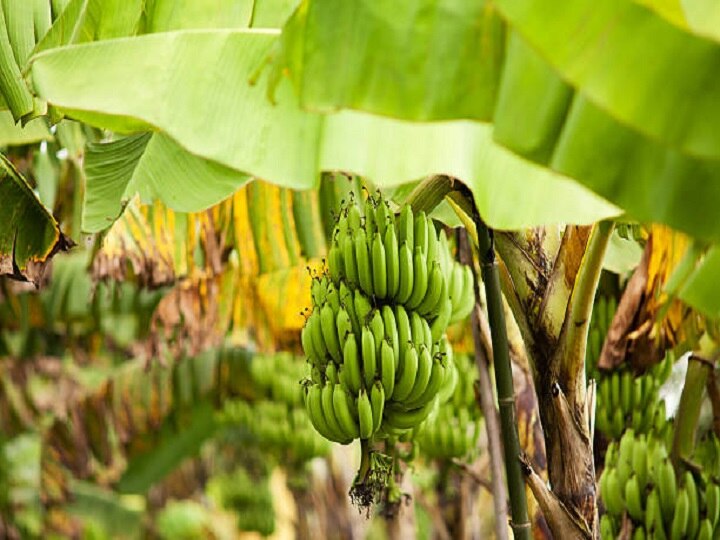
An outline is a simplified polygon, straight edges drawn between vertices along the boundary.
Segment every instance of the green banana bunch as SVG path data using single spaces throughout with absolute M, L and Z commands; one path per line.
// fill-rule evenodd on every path
M 431 458 L 458 458 L 471 456 L 477 447 L 477 442 L 482 426 L 480 411 L 475 400 L 474 383 L 477 378 L 477 369 L 472 358 L 468 355 L 456 355 L 452 367 L 456 375 L 451 378 L 446 389 L 439 394 L 440 407 L 437 415 L 429 418 L 415 430 L 414 439 L 419 445 L 421 452 Z
M 612 372 L 600 371 L 597 367 L 603 344 L 617 307 L 616 298 L 598 294 L 593 309 L 593 315 L 589 331 L 586 352 L 586 368 L 589 377 L 597 380 L 597 398 L 595 424 L 597 429 L 610 439 L 619 439 L 627 428 L 631 428 L 636 433 L 647 433 L 653 428 L 659 433 L 667 424 L 665 418 L 665 403 L 658 398 L 659 387 L 668 379 L 675 360 L 674 354 L 669 350 L 663 360 L 644 373 L 636 375 L 626 367 Z
M 312 425 L 328 440 L 346 445 L 357 438 L 387 437 L 410 431 L 426 418 L 436 406 L 436 396 L 453 383 L 456 373 L 447 367 L 452 364 L 452 352 L 444 332 L 451 319 L 466 316 L 474 304 L 472 272 L 452 260 L 447 236 L 437 233 L 434 226 L 424 213 L 414 215 L 410 206 L 404 206 L 398 216 L 393 215 L 386 200 L 370 197 L 360 206 L 352 196 L 339 213 L 328 258 L 328 273 L 313 279 L 311 291 L 312 306 L 301 334 L 301 342 L 311 368 L 304 384 L 304 402 Z M 454 286 L 456 301 L 451 296 Z
M 605 455 L 605 468 L 600 478 L 600 493 L 605 512 L 601 519 L 600 530 L 602 538 L 615 538 L 625 514 L 631 519 L 633 526 L 633 538 L 702 539 L 717 538 L 720 534 L 718 519 L 720 515 L 720 487 L 706 471 L 697 472 L 688 470 L 678 476 L 669 458 L 665 441 L 652 431 L 647 435 L 643 434 L 637 435 L 631 429 L 626 431 L 619 442 L 612 441 Z
M 361 204 L 351 194 L 338 213 L 327 257 L 327 273 L 313 278 L 311 289 L 312 307 L 306 314 L 306 323 L 301 333 L 301 341 L 310 370 L 302 385 L 307 418 L 315 430 L 327 440 L 346 445 L 360 438 L 365 467 L 354 483 L 350 498 L 360 501 L 373 501 L 379 488 L 391 486 L 393 461 L 373 450 L 375 442 L 385 438 L 391 446 L 399 439 L 408 440 L 422 423 L 440 417 L 440 404 L 453 396 L 460 380 L 446 333 L 448 324 L 468 316 L 475 303 L 473 271 L 453 260 L 448 240 L 443 231 L 438 234 L 432 221 L 422 212 L 415 214 L 407 204 L 395 215 L 382 197 L 368 196 Z M 456 429 L 443 438 L 458 456 L 464 454 L 474 445 L 479 429 L 471 423 L 466 409 Z
M 669 352 L 664 360 L 643 375 L 635 375 L 626 369 L 601 374 L 597 385 L 596 428 L 611 439 L 619 439 L 628 427 L 637 433 L 647 433 L 651 428 L 659 432 L 671 426 L 666 422 L 665 402 L 659 399 L 659 388 L 670 373 L 674 359 L 673 353 Z

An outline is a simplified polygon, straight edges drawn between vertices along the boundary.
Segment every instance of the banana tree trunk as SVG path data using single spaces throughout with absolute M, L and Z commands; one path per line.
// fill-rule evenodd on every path
M 526 479 L 540 506 L 555 538 L 597 538 L 597 518 L 596 487 L 591 432 L 591 413 L 594 407 L 593 396 L 587 392 L 584 368 L 587 333 L 594 296 L 601 270 L 602 260 L 612 228 L 608 222 L 591 227 L 566 227 L 558 247 L 553 229 L 538 229 L 524 233 L 500 234 L 497 238 L 498 251 L 504 263 L 503 289 L 521 332 L 532 368 L 544 435 L 551 491 L 536 473 L 530 460 L 525 459 Z

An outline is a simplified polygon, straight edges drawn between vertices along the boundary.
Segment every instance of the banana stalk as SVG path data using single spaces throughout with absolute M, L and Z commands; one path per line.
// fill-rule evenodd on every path
M 498 265 L 495 255 L 492 235 L 475 210 L 473 217 L 478 235 L 482 277 L 486 289 L 487 307 L 493 347 L 493 357 L 505 455 L 505 463 L 511 511 L 511 525 L 516 539 L 531 539 L 531 527 L 528 515 L 523 471 L 519 459 L 521 455 L 517 427 L 512 374 L 503 305 Z M 480 300 L 476 289 L 476 302 Z

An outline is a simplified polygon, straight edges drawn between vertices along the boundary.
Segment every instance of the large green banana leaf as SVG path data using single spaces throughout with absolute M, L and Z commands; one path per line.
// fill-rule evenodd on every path
M 432 174 L 453 174 L 472 187 L 485 219 L 497 228 L 515 228 L 542 223 L 566 221 L 586 223 L 618 213 L 615 208 L 564 177 L 524 161 L 492 143 L 492 128 L 486 124 L 464 121 L 420 123 L 386 119 L 356 112 L 321 115 L 302 111 L 289 85 L 283 82 L 276 88 L 274 105 L 267 101 L 265 80 L 249 84 L 277 43 L 277 33 L 268 30 L 167 32 L 118 41 L 106 41 L 46 51 L 36 56 L 32 65 L 33 86 L 42 98 L 80 120 L 126 132 L 141 126 L 159 128 L 186 151 L 211 162 L 288 187 L 303 188 L 315 186 L 320 170 L 342 169 L 368 176 L 381 185 L 394 185 Z M 191 190 L 184 190 L 173 200 L 162 199 L 173 208 L 181 204 L 184 210 L 202 208 Z M 213 181 L 211 176 L 189 179 L 204 188 Z M 229 180 L 226 187 L 228 196 L 239 184 Z M 196 65 L 215 65 L 214 69 L 197 72 Z M 124 93 L 116 92 L 118 81 L 123 81 Z M 74 77 L 65 76 L 71 64 Z

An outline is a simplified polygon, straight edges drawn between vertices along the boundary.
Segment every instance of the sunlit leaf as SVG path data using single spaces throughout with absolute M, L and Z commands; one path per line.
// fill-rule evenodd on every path
M 145 31 L 150 32 L 158 32 L 198 28 L 241 28 L 248 27 L 253 13 L 255 0 L 216 0 L 210 3 L 204 0 L 155 0 L 148 3 L 145 14 Z
M 492 126 L 486 124 L 464 121 L 421 123 L 405 122 L 347 111 L 328 116 L 325 126 L 321 159 L 324 169 L 353 171 L 368 177 L 379 186 L 392 186 L 435 173 L 441 173 L 459 178 L 471 188 L 483 219 L 494 227 L 501 229 L 515 229 L 533 225 L 558 222 L 587 223 L 617 214 L 618 210 L 570 179 L 528 162 L 493 142 Z
M 303 4 L 284 28 L 282 65 L 287 68 L 303 106 L 312 110 L 327 112 L 343 108 L 359 109 L 396 118 L 427 121 L 465 118 L 487 120 L 492 116 L 503 50 L 503 25 L 491 2 L 478 2 L 424 0 L 420 1 L 401 0 L 381 3 L 360 1 L 340 6 L 333 0 L 317 0 Z

